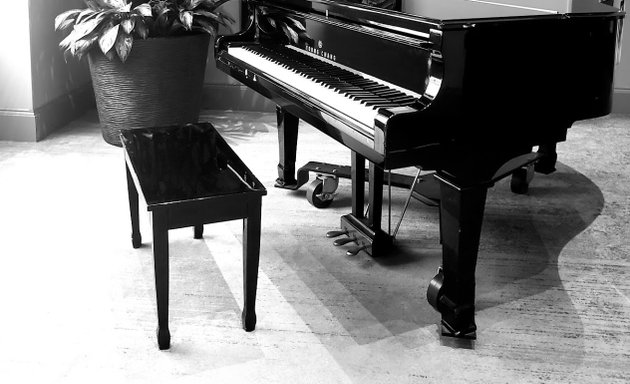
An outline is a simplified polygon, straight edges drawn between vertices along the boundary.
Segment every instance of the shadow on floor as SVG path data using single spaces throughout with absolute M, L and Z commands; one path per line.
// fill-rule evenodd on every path
M 477 312 L 552 290 L 563 292 L 554 304 L 570 311 L 571 304 L 558 275 L 558 257 L 568 243 L 589 226 L 601 212 L 604 205 L 604 199 L 599 187 L 582 174 L 562 164 L 558 164 L 558 172 L 548 176 L 536 175 L 527 195 L 516 195 L 510 192 L 509 179 L 504 179 L 489 191 L 483 225 L 477 270 Z M 426 289 L 442 259 L 437 226 L 437 211 L 417 202 L 412 205 L 400 233 L 395 251 L 388 257 L 374 259 L 363 254 L 353 257 L 345 256 L 345 248 L 331 246 L 329 240 L 318 236 L 309 249 L 311 254 L 373 318 L 373 322 L 360 321 L 348 316 L 347 308 L 330 299 L 330 287 L 321 287 L 322 282 L 313 272 L 296 265 L 301 278 L 324 303 L 330 302 L 328 308 L 358 343 L 367 343 L 378 339 L 400 334 L 437 323 L 440 317 L 426 301 Z M 366 327 L 384 327 L 388 332 L 366 332 Z M 338 196 L 338 204 L 346 200 L 345 196 Z

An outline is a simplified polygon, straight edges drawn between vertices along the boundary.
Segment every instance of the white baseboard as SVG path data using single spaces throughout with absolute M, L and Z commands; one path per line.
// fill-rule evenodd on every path
M 0 110 L 0 140 L 15 141 L 36 141 L 36 117 L 34 112 L 9 110 Z
M 42 140 L 52 132 L 70 122 L 80 116 L 88 110 L 94 107 L 94 95 L 90 83 L 83 87 L 76 89 L 49 102 L 33 111 L 0 110 L 0 140 L 15 141 L 27 141 L 32 142 Z
M 630 114 L 630 89 L 615 89 L 613 95 L 613 102 L 612 113 L 626 114 Z

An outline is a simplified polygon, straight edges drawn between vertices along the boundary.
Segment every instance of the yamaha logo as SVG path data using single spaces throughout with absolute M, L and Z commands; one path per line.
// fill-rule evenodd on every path
M 335 61 L 337 60 L 336 55 L 333 54 L 329 52 L 324 51 L 321 49 L 322 45 L 322 41 L 318 41 L 318 47 L 320 48 L 315 48 L 311 46 L 305 44 L 305 48 L 307 51 L 330 60 Z

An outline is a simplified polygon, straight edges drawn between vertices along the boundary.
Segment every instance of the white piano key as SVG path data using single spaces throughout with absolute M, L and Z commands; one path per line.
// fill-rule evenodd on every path
M 357 100 L 353 99 L 339 91 L 312 78 L 288 66 L 258 52 L 251 51 L 245 47 L 228 47 L 228 54 L 246 63 L 255 68 L 262 74 L 282 83 L 286 86 L 294 89 L 315 99 L 320 103 L 361 124 L 365 133 L 373 136 L 375 120 L 378 113 L 378 108 L 368 106 Z M 386 83 L 371 79 L 383 85 L 390 86 Z

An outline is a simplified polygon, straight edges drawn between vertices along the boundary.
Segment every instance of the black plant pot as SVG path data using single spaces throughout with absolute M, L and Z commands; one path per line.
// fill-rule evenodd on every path
M 151 38 L 144 40 L 136 39 L 127 60 L 124 64 L 117 58 L 111 61 L 97 50 L 88 55 L 90 70 L 103 137 L 107 143 L 120 147 L 120 130 L 198 122 L 210 36 L 206 34 L 193 34 L 184 36 Z

